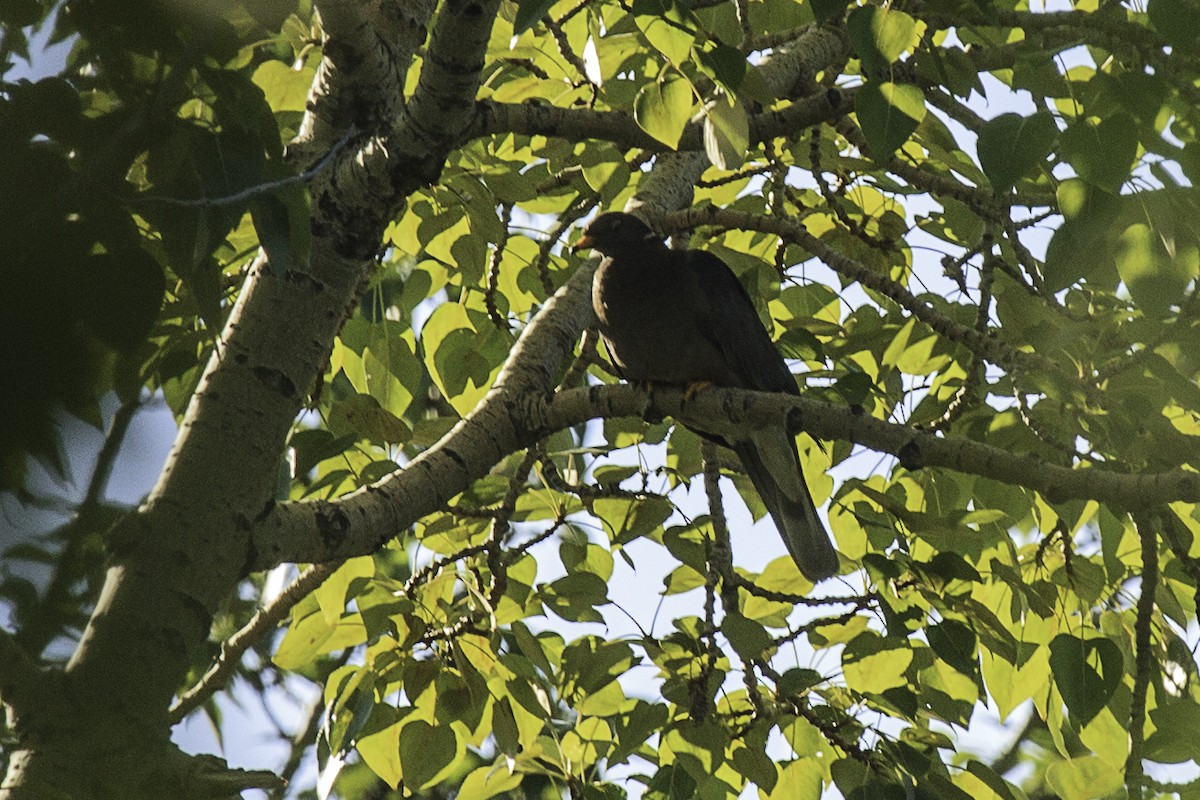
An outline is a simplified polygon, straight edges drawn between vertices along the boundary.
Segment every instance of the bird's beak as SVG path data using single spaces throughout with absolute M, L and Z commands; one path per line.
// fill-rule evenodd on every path
M 585 234 L 575 241 L 571 247 L 571 252 L 577 252 L 582 249 L 590 248 L 593 246 L 593 242 L 592 238 Z

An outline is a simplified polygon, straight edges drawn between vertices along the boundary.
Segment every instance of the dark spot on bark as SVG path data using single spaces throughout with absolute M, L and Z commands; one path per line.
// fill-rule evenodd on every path
M 234 363 L 241 365 L 246 364 L 248 360 L 248 356 L 244 353 L 239 352 L 233 356 Z
M 829 88 L 826 92 L 826 99 L 832 109 L 835 110 L 839 108 L 842 104 L 843 99 L 842 94 L 837 88 Z
M 1045 488 L 1042 493 L 1048 503 L 1062 503 L 1072 499 L 1070 494 L 1065 491 L 1060 485 L 1056 485 Z
M 206 631 L 211 628 L 212 620 L 212 615 L 209 609 L 198 599 L 187 593 L 179 593 L 182 603 L 196 620 L 198 629 Z M 182 639 L 173 639 L 172 641 L 180 652 L 186 651 L 186 647 L 182 643 Z M 181 635 L 178 631 L 172 631 L 177 638 Z
M 484 14 L 481 4 L 474 2 L 470 2 L 462 10 L 462 16 L 478 18 Z
M 324 503 L 317 509 L 315 518 L 318 532 L 326 549 L 336 549 L 345 539 L 350 530 L 350 520 L 347 514 L 339 507 Z
M 792 408 L 788 410 L 785 419 L 785 426 L 790 436 L 794 436 L 802 430 L 803 418 L 802 412 L 797 408 Z
M 290 378 L 280 370 L 264 366 L 260 366 L 253 369 L 254 376 L 266 387 L 286 397 L 294 397 L 297 391 L 295 385 Z
M 464 458 L 455 450 L 451 448 L 444 448 L 443 452 L 465 472 L 467 471 L 467 464 Z
M 315 279 L 306 272 L 299 270 L 287 270 L 283 275 L 283 280 L 292 284 L 305 287 L 310 291 L 314 293 L 321 293 L 326 289 L 325 284 Z
M 258 514 L 254 517 L 254 524 L 259 524 L 273 511 L 276 505 L 275 500 L 268 500 Z
M 897 453 L 897 457 L 901 465 L 910 472 L 924 468 L 924 460 L 920 447 L 915 440 L 911 440 L 901 447 Z
M 476 61 L 468 62 L 452 57 L 446 58 L 437 53 L 430 53 L 426 55 L 426 60 L 447 73 L 458 76 L 471 76 L 478 75 L 483 69 L 485 65 L 483 61 Z

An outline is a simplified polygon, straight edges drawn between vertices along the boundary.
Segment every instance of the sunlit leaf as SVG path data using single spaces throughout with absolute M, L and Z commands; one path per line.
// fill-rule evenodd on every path
M 1107 797 L 1123 787 L 1122 773 L 1093 755 L 1088 755 L 1055 762 L 1047 768 L 1047 781 L 1062 800 L 1091 800 L 1098 797 Z
M 719 169 L 735 169 L 742 165 L 748 144 L 749 128 L 748 118 L 744 106 L 734 98 L 732 105 L 720 97 L 705 108 L 704 136 L 705 149 L 711 163 Z
M 917 22 L 908 14 L 891 7 L 883 8 L 871 5 L 857 7 L 849 16 L 847 23 L 847 32 L 869 76 L 879 76 L 904 53 L 914 47 L 919 39 Z
M 668 77 L 663 80 L 647 84 L 639 91 L 634 103 L 634 116 L 639 126 L 656 139 L 671 147 L 676 146 L 691 115 L 693 96 L 691 85 L 683 77 Z

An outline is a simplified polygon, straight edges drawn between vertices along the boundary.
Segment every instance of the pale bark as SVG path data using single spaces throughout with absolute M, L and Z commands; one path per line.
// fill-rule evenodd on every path
M 337 99 L 316 92 L 310 100 L 310 118 L 300 150 L 340 138 L 344 132 L 387 121 L 387 126 L 365 133 L 359 149 L 348 148 L 314 186 L 313 241 L 308 269 L 274 270 L 261 255 L 253 264 L 184 419 L 160 480 L 143 507 L 112 534 L 113 563 L 89 624 L 65 671 L 41 673 L 27 693 L 37 701 L 9 705 L 10 722 L 21 744 L 11 756 L 0 797 L 236 797 L 239 787 L 264 785 L 265 776 L 225 770 L 220 760 L 186 758 L 171 744 L 167 710 L 190 665 L 204 656 L 212 615 L 234 589 L 251 564 L 250 531 L 273 500 L 278 466 L 288 431 L 325 364 L 336 332 L 356 301 L 384 228 L 406 196 L 435 176 L 470 122 L 483 56 L 498 2 L 447 1 L 438 16 L 428 49 L 449 54 L 437 68 L 427 64 L 415 96 L 403 104 L 400 79 L 423 36 L 424 21 L 412 15 L 387 17 L 393 27 L 381 33 L 344 1 L 321 5 L 333 31 L 344 34 L 329 51 L 317 82 L 337 89 Z M 349 96 L 376 109 L 365 113 Z

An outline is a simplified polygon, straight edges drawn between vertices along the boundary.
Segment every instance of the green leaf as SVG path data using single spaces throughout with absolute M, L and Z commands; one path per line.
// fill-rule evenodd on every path
M 518 0 L 518 7 L 513 22 L 513 36 L 519 36 L 545 18 L 557 0 Z
M 932 649 L 940 659 L 963 675 L 974 678 L 979 672 L 975 649 L 977 642 L 975 634 L 966 624 L 953 620 L 945 620 L 930 626 L 926 629 L 927 638 Z
M 613 722 L 613 732 L 618 746 L 610 755 L 610 761 L 614 764 L 620 763 L 639 750 L 646 741 L 665 725 L 668 718 L 668 707 L 661 703 L 652 704 L 642 700 L 636 700 L 632 709 Z
M 717 45 L 714 49 L 698 52 L 697 57 L 701 66 L 730 93 L 736 93 L 740 87 L 747 73 L 747 61 L 745 55 L 736 48 L 725 45 Z
M 1106 706 L 1124 675 L 1124 663 L 1119 647 L 1110 640 L 1102 638 L 1083 639 L 1069 634 L 1058 634 L 1050 644 L 1050 664 L 1055 682 L 1068 709 L 1080 725 L 1085 725 Z
M 1092 800 L 1109 796 L 1121 789 L 1123 785 L 1122 773 L 1095 755 L 1089 755 L 1076 758 L 1068 759 L 1051 764 L 1046 771 L 1047 782 L 1061 800 Z
M 1044 268 L 1046 287 L 1052 291 L 1059 291 L 1083 279 L 1115 289 L 1116 277 L 1111 238 L 1111 229 L 1120 213 L 1121 201 L 1116 195 L 1078 179 L 1071 179 L 1061 183 L 1056 193 L 1065 221 L 1054 233 L 1047 249 Z
M 711 163 L 720 170 L 735 170 L 743 164 L 748 145 L 749 129 L 748 116 L 742 103 L 735 98 L 726 99 L 720 96 L 705 109 L 704 138 L 705 149 Z
M 335 625 L 345 610 L 349 587 L 356 579 L 371 578 L 375 572 L 373 556 L 362 556 L 347 560 L 312 593 L 323 613 L 327 624 Z
M 852 10 L 847 22 L 847 33 L 862 62 L 865 74 L 872 77 L 884 75 L 890 65 L 896 62 L 902 54 L 916 46 L 919 41 L 919 33 L 916 22 L 912 17 L 901 11 L 869 5 Z
M 1138 137 L 1136 123 L 1128 114 L 1116 113 L 1107 116 L 1097 124 L 1086 118 L 1075 121 L 1062 132 L 1060 150 L 1063 157 L 1076 171 L 1080 178 L 1105 190 L 1116 193 L 1130 177 L 1132 164 L 1137 153 Z
M 431 725 L 423 720 L 414 720 L 404 725 L 399 737 L 400 760 L 402 767 L 404 784 L 409 790 L 414 792 L 434 783 L 445 768 L 455 761 L 458 750 L 457 736 L 449 725 Z
M 634 117 L 639 126 L 654 138 L 673 148 L 677 145 L 684 129 L 691 116 L 693 93 L 690 83 L 681 77 L 668 77 L 664 80 L 648 84 L 640 90 L 634 101 Z
M 824 787 L 822 766 L 816 758 L 799 758 L 781 767 L 778 780 L 773 790 L 769 790 L 768 800 L 821 800 Z
M 872 159 L 878 164 L 886 164 L 897 150 L 907 141 L 926 114 L 923 91 L 916 86 L 904 84 L 868 82 L 859 89 L 856 95 L 856 113 L 871 152 Z
M 1115 255 L 1117 271 L 1133 298 L 1150 316 L 1162 316 L 1172 307 L 1181 303 L 1187 286 L 1200 270 L 1200 252 L 1195 241 L 1166 241 L 1161 229 L 1152 228 L 1150 224 L 1161 221 L 1152 219 L 1151 223 L 1134 223 L 1123 230 L 1117 239 Z M 1169 223 L 1163 219 L 1164 227 L 1169 227 Z M 1169 251 L 1164 244 L 1172 246 Z
M 290 625 L 272 659 L 276 665 L 285 670 L 299 670 L 311 662 L 316 656 L 364 642 L 367 637 L 364 625 L 357 616 L 347 616 L 332 624 L 327 621 L 322 613 L 313 613 Z
M 767 649 L 771 647 L 771 638 L 765 629 L 760 623 L 750 620 L 738 613 L 730 613 L 725 616 L 721 623 L 721 630 L 729 640 L 734 649 L 745 662 L 761 658 Z
M 980 164 L 996 192 L 1006 192 L 1035 167 L 1044 162 L 1051 151 L 1058 134 L 1053 116 L 1047 112 L 1038 112 L 1028 117 L 1013 113 L 1003 114 L 987 122 L 979 134 L 977 148 Z
M 472 410 L 489 390 L 510 344 L 508 337 L 487 322 L 477 325 L 469 310 L 459 303 L 446 302 L 436 308 L 421 330 L 421 341 L 426 363 L 437 386 L 458 413 L 464 416 Z
M 501 753 L 510 756 L 515 756 L 520 750 L 520 744 L 519 731 L 509 697 L 503 697 L 494 704 L 493 709 L 492 727 L 497 747 Z
M 403 724 L 402 719 L 412 712 L 412 708 L 396 709 L 387 704 L 379 704 L 374 710 L 355 746 L 362 759 L 376 775 L 394 789 L 398 786 L 402 778 L 399 748 L 399 739 Z
M 915 655 L 906 642 L 886 639 L 868 631 L 858 636 L 848 644 L 843 652 L 843 666 L 848 688 L 865 693 L 880 694 L 889 689 L 905 686 L 908 682 L 905 674 Z
M 692 24 L 685 8 L 672 0 L 637 0 L 633 3 L 634 21 L 648 41 L 674 65 L 680 66 L 689 60 L 695 37 Z
M 524 777 L 521 772 L 510 773 L 505 770 L 496 769 L 493 765 L 489 764 L 477 768 L 470 773 L 458 788 L 454 800 L 487 800 L 498 795 L 511 792 L 520 785 Z
M 837 16 L 840 16 L 850 4 L 850 0 L 813 0 L 812 7 L 817 23 L 821 24 Z
M 1200 6 L 1190 0 L 1150 0 L 1147 9 L 1148 18 L 1157 31 L 1172 45 L 1188 55 L 1200 55 Z
M 967 765 L 967 772 L 974 776 L 987 786 L 1001 800 L 1017 800 L 1010 784 L 988 766 L 972 758 Z
M 594 607 L 608 602 L 607 591 L 608 585 L 601 577 L 589 572 L 581 572 L 558 579 L 540 590 L 543 600 L 554 613 L 567 620 L 575 622 L 602 621 L 603 617 Z
M 410 439 L 412 431 L 406 423 L 382 407 L 373 396 L 356 393 L 336 401 L 330 411 L 329 429 L 336 436 L 344 436 L 353 433 L 376 444 L 402 444 Z
M 307 99 L 318 62 L 318 59 L 307 59 L 301 69 L 294 69 L 282 61 L 272 59 L 264 62 L 254 71 L 253 80 L 262 90 L 271 109 L 276 112 L 305 112 L 307 104 Z
M 779 772 L 775 763 L 766 753 L 763 747 L 750 744 L 746 746 L 735 749 L 732 754 L 731 761 L 736 770 L 766 792 L 771 792 L 778 783 Z
M 697 796 L 695 779 L 677 762 L 660 768 L 650 781 L 643 796 L 644 800 L 694 800 Z

